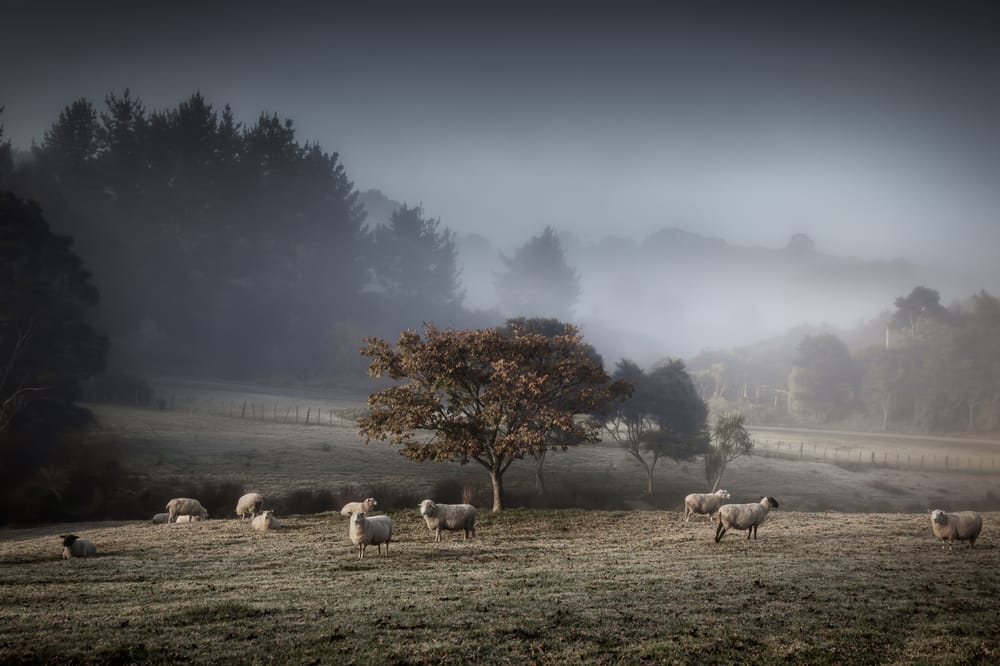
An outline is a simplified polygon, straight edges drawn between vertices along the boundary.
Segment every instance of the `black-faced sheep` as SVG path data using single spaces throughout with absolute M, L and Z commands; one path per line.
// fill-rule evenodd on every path
M 763 497 L 759 503 L 745 504 L 727 504 L 720 507 L 718 511 L 718 522 L 715 539 L 716 543 L 720 542 L 725 533 L 729 529 L 748 529 L 747 539 L 749 540 L 751 533 L 756 540 L 758 526 L 764 523 L 771 508 L 778 508 L 778 501 L 772 497 Z
M 239 517 L 242 520 L 248 516 L 252 519 L 261 513 L 264 497 L 259 493 L 249 493 L 240 497 L 236 506 L 235 512 Z
M 152 519 L 152 524 L 166 524 L 169 520 L 169 513 L 156 513 Z
M 166 508 L 169 515 L 168 522 L 173 523 L 177 522 L 177 516 L 198 516 L 203 519 L 207 519 L 208 515 L 207 511 L 197 499 L 183 498 L 174 498 L 167 503 Z
M 359 549 L 359 559 L 363 559 L 365 550 L 368 545 L 376 545 L 379 553 L 381 553 L 381 544 L 386 544 L 386 556 L 389 552 L 389 544 L 392 538 L 393 522 L 388 516 L 384 515 L 366 517 L 363 512 L 351 513 L 349 533 L 350 539 Z
M 466 504 L 438 504 L 429 499 L 424 499 L 419 505 L 420 514 L 423 516 L 428 528 L 436 533 L 436 541 L 442 541 L 442 530 L 454 531 L 465 530 L 465 540 L 475 536 L 475 522 L 477 514 L 477 510 L 474 506 Z
M 368 514 L 375 510 L 378 503 L 374 498 L 368 498 L 359 502 L 350 502 L 343 507 L 340 512 L 342 515 L 349 516 L 355 513 L 363 513 Z
M 687 495 L 684 502 L 685 512 L 685 522 L 688 522 L 693 515 L 698 514 L 707 514 L 711 522 L 712 516 L 726 500 L 730 499 L 731 495 L 729 491 L 723 489 L 719 489 L 713 493 L 695 493 Z
M 86 557 L 95 556 L 97 552 L 95 544 L 91 541 L 72 534 L 59 536 L 63 539 L 63 559 L 68 559 L 72 557 Z
M 273 510 L 265 510 L 264 512 L 254 517 L 251 524 L 252 529 L 259 531 L 271 530 L 280 528 L 280 522 L 273 515 Z
M 949 513 L 935 508 L 931 513 L 931 523 L 934 534 L 943 542 L 947 542 L 950 551 L 954 541 L 969 541 L 969 547 L 972 548 L 982 529 L 982 519 L 979 513 L 972 511 Z

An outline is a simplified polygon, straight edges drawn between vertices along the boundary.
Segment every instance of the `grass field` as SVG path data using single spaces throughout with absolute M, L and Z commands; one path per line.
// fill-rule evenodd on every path
M 388 556 L 369 554 L 360 562 L 347 537 L 347 520 L 336 513 L 286 517 L 281 531 L 260 534 L 235 519 L 156 527 L 145 523 L 60 525 L 4 532 L 0 547 L 0 662 L 149 663 L 182 661 L 240 663 L 676 663 L 994 663 L 1000 658 L 1000 552 L 996 545 L 997 513 L 985 514 L 985 532 L 977 548 L 943 549 L 933 538 L 925 515 L 813 513 L 774 510 L 754 542 L 732 533 L 716 545 L 707 518 L 686 526 L 675 512 L 513 511 L 481 515 L 477 539 L 467 542 L 455 535 L 437 545 L 414 511 L 393 513 L 397 537 Z M 97 558 L 61 561 L 59 533 L 71 529 L 96 541 L 100 552 Z
M 643 498 L 644 480 L 636 463 L 611 444 L 552 454 L 546 466 L 550 489 L 595 488 L 624 497 L 629 511 L 533 510 L 481 511 L 476 540 L 435 543 L 413 507 L 387 505 L 396 527 L 390 556 L 357 559 L 344 518 L 335 513 L 281 516 L 283 529 L 262 535 L 224 514 L 203 523 L 153 526 L 144 521 L 83 523 L 0 530 L 0 663 L 515 663 L 997 663 L 1000 658 L 1000 554 L 996 529 L 1000 475 L 987 472 L 903 468 L 760 453 L 732 464 L 723 482 L 738 502 L 773 494 L 781 503 L 753 542 L 731 533 L 719 545 L 706 518 L 685 526 L 678 511 L 684 493 L 705 489 L 700 465 L 661 462 L 656 474 L 657 498 Z M 220 387 L 201 386 L 199 397 L 178 393 L 176 410 L 157 410 L 97 405 L 95 441 L 117 442 L 123 467 L 144 470 L 150 477 L 232 482 L 274 498 L 293 489 L 402 488 L 420 498 L 446 479 L 474 483 L 488 495 L 488 475 L 475 465 L 412 463 L 385 444 L 364 445 L 348 415 L 362 405 L 348 396 L 297 395 L 311 409 L 334 410 L 333 424 L 286 423 L 282 419 L 233 417 Z M 993 454 L 996 444 L 802 432 L 761 433 L 757 436 L 863 451 L 907 451 L 910 446 L 953 455 Z M 943 549 L 932 537 L 926 509 L 984 509 L 985 529 L 976 548 Z M 96 541 L 98 558 L 62 561 L 59 535 L 70 531 Z M 533 467 L 527 460 L 512 467 L 505 486 L 516 496 L 533 492 Z M 277 403 L 281 396 L 245 390 L 239 402 Z

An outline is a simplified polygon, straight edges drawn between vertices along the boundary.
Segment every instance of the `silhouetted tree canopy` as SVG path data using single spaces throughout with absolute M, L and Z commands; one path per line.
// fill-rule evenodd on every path
M 405 204 L 392 213 L 389 225 L 378 225 L 372 232 L 372 266 L 374 286 L 400 319 L 399 324 L 404 325 L 448 317 L 453 317 L 460 307 L 463 296 L 460 286 L 454 232 L 446 228 L 441 228 L 439 219 L 424 218 L 422 206 L 409 207 Z
M 806 336 L 799 345 L 798 354 L 789 377 L 789 403 L 791 411 L 811 415 L 816 421 L 825 421 L 839 412 L 843 413 L 861 385 L 861 370 L 851 355 L 845 343 L 834 335 L 825 333 L 813 336 Z
M 122 95 L 109 94 L 99 114 L 88 100 L 77 100 L 63 110 L 29 161 L 8 178 L 17 191 L 43 202 L 55 229 L 72 234 L 103 292 L 101 314 L 114 340 L 118 364 L 140 369 L 237 377 L 289 376 L 308 378 L 343 370 L 329 347 L 330 332 L 351 327 L 366 311 L 360 292 L 366 281 L 364 211 L 337 155 L 297 141 L 292 122 L 263 112 L 249 128 L 237 122 L 228 106 L 220 113 L 198 92 L 171 109 L 150 113 L 127 89 Z
M 515 251 L 512 258 L 501 256 L 507 270 L 496 277 L 496 287 L 501 311 L 508 315 L 532 317 L 548 317 L 564 320 L 570 319 L 570 310 L 580 296 L 579 278 L 575 270 L 568 266 L 560 242 L 553 229 L 546 227 L 542 234 L 533 238 Z
M 621 359 L 612 378 L 634 387 L 629 398 L 612 402 L 600 415 L 601 423 L 610 436 L 639 463 L 647 477 L 647 494 L 653 495 L 653 475 L 657 462 L 664 457 L 679 461 L 692 459 L 707 452 L 709 437 L 707 422 L 708 407 L 698 394 L 682 360 L 670 359 L 646 373 L 631 360 Z
M 51 470 L 73 455 L 65 433 L 80 429 L 89 422 L 89 413 L 74 405 L 80 380 L 103 370 L 109 342 L 90 323 L 99 295 L 79 257 L 72 251 L 70 238 L 53 234 L 36 204 L 27 203 L 8 192 L 0 192 L 0 367 L 0 486 L 3 503 L 34 487 L 43 468 Z

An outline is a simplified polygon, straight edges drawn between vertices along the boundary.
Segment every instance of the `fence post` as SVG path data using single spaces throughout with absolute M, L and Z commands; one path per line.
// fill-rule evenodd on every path
M 241 414 L 241 418 L 245 418 L 246 401 L 243 401 Z
M 948 470 L 949 464 L 949 456 L 946 455 L 944 459 L 944 461 L 945 469 Z
M 800 442 L 800 447 L 799 458 L 802 459 L 803 455 L 804 442 Z
M 308 409 L 307 407 L 306 424 L 308 424 L 310 423 L 311 408 L 310 406 Z

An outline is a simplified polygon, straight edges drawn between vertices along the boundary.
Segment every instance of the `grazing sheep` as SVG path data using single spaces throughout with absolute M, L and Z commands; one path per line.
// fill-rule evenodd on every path
M 931 513 L 930 519 L 933 531 L 936 537 L 947 543 L 950 551 L 954 541 L 969 541 L 970 548 L 972 548 L 982 529 L 982 519 L 979 513 L 972 511 L 949 513 L 935 508 Z
M 349 516 L 354 513 L 370 513 L 374 510 L 378 503 L 374 498 L 368 498 L 360 502 L 350 502 L 343 507 L 340 512 L 342 515 Z
M 280 528 L 280 523 L 273 515 L 273 510 L 266 510 L 253 518 L 251 523 L 252 529 L 259 531 L 263 531 Z
M 86 557 L 95 556 L 97 552 L 95 544 L 91 541 L 72 534 L 59 536 L 63 539 L 63 559 L 68 559 L 72 557 Z
M 748 541 L 752 532 L 756 541 L 758 526 L 764 523 L 771 508 L 778 508 L 778 501 L 772 497 L 763 497 L 759 503 L 751 504 L 727 504 L 720 507 L 718 511 L 718 522 L 715 539 L 716 543 L 720 542 L 726 531 L 731 528 L 748 530 Z
M 713 493 L 695 493 L 687 495 L 684 502 L 685 512 L 685 522 L 689 521 L 692 515 L 697 514 L 707 514 L 711 522 L 712 516 L 726 500 L 730 499 L 731 495 L 729 491 L 723 489 L 719 489 Z
M 166 524 L 169 520 L 169 513 L 159 513 L 154 515 L 152 519 L 152 524 Z
M 248 516 L 252 519 L 262 512 L 263 496 L 259 493 L 249 493 L 240 497 L 236 506 L 235 512 L 242 520 Z
M 167 503 L 166 508 L 169 514 L 168 522 L 173 523 L 177 522 L 177 516 L 199 516 L 203 519 L 207 519 L 208 515 L 207 511 L 197 499 L 183 498 L 174 498 Z
M 176 517 L 175 523 L 188 523 L 199 522 L 204 519 L 199 515 L 182 515 Z
M 436 541 L 440 542 L 442 538 L 442 530 L 456 531 L 465 530 L 465 540 L 475 536 L 475 523 L 477 510 L 474 506 L 467 504 L 437 504 L 428 498 L 420 503 L 418 507 L 429 529 L 436 532 Z
M 356 512 L 351 514 L 349 534 L 352 543 L 359 547 L 359 559 L 363 559 L 365 550 L 368 545 L 376 545 L 380 555 L 381 553 L 381 543 L 386 544 L 386 556 L 389 552 L 389 543 L 392 537 L 393 523 L 389 516 L 381 515 L 366 518 L 363 512 Z

